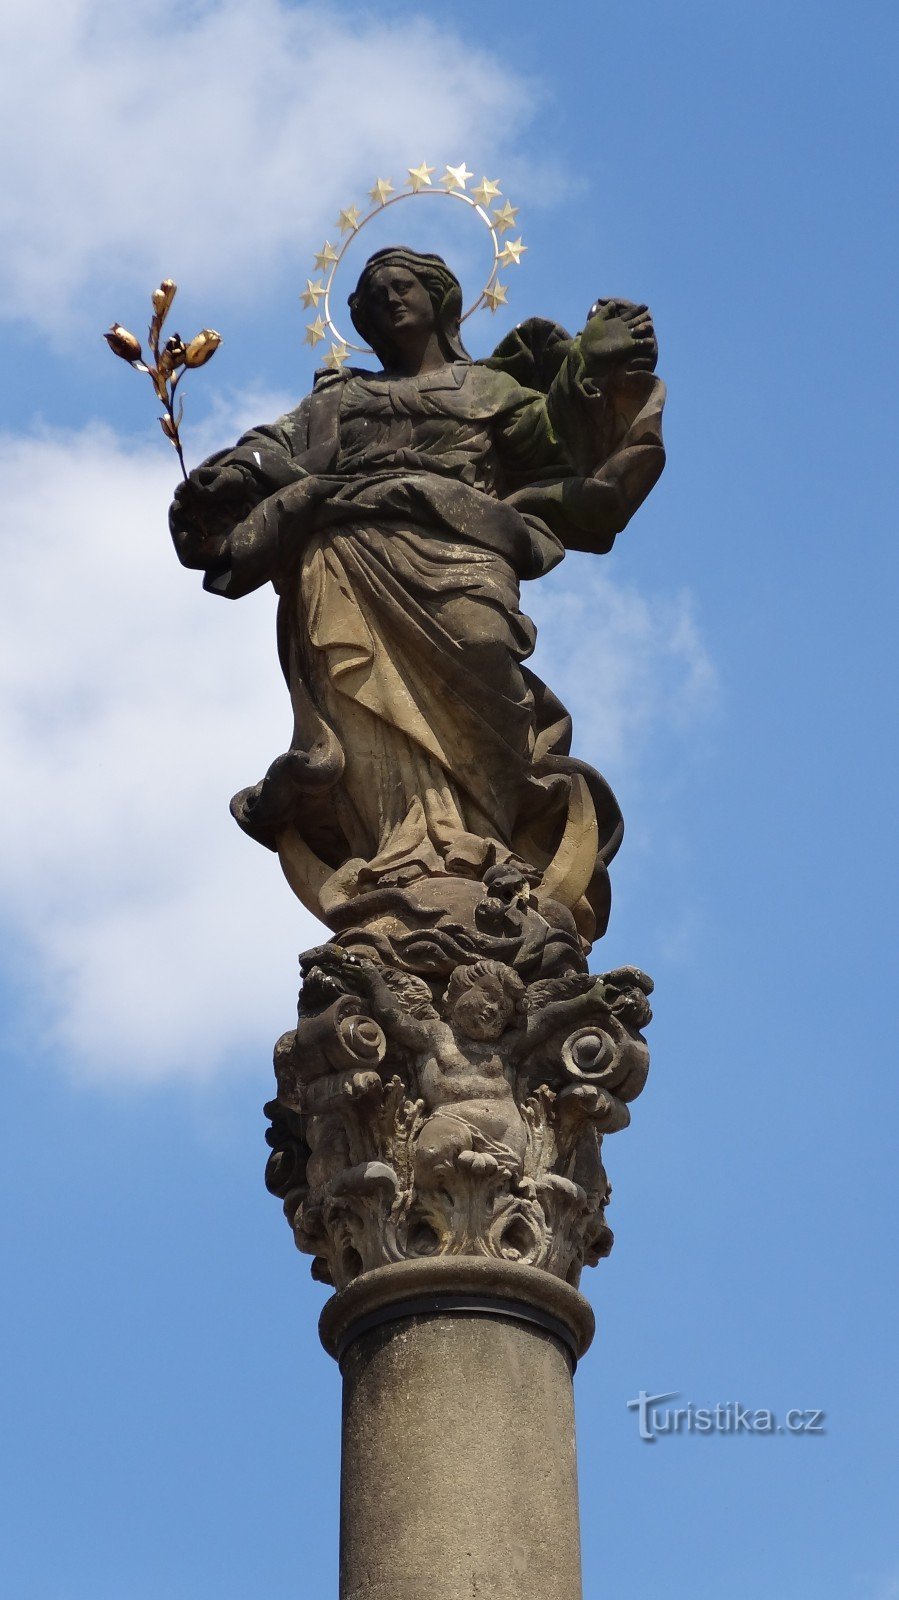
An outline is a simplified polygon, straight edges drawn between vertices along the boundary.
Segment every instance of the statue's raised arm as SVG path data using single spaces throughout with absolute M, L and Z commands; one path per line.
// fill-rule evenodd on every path
M 556 324 L 535 318 L 524 322 L 503 340 L 486 365 L 513 375 L 521 385 L 546 393 L 548 418 L 572 465 L 572 475 L 555 484 L 529 486 L 513 497 L 519 509 L 531 509 L 550 524 L 567 548 L 605 554 L 659 478 L 665 458 L 660 425 L 666 387 L 654 373 L 659 350 L 648 307 L 623 300 L 601 299 L 592 306 L 583 332 L 574 339 Z

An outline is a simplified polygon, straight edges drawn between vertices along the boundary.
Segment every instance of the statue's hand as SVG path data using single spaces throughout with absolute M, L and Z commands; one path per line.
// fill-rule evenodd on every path
M 174 497 L 174 505 L 188 516 L 199 517 L 204 514 L 220 516 L 227 506 L 245 497 L 248 483 L 247 475 L 239 467 L 232 465 L 221 467 L 204 465 L 190 473 L 188 480 L 179 484 Z
M 658 347 L 651 315 L 646 305 L 618 299 L 603 298 L 596 301 L 591 308 L 582 339 L 582 346 L 603 364 L 625 366 L 630 370 L 654 371 L 658 356 Z
M 239 468 L 228 466 L 221 468 L 204 466 L 191 473 L 187 481 L 180 483 L 175 492 L 169 514 L 170 526 L 178 555 L 183 564 L 190 567 L 210 568 L 226 560 L 229 534 L 240 513 L 239 507 L 245 496 L 247 480 Z

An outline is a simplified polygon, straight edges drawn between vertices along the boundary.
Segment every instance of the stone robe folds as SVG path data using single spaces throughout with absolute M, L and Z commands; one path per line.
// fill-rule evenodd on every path
M 484 364 L 459 361 L 413 378 L 350 370 L 320 375 L 312 395 L 274 425 L 253 430 L 199 471 L 206 486 L 231 467 L 213 540 L 185 495 L 172 510 L 177 552 L 186 565 L 206 566 L 205 587 L 234 599 L 271 580 L 279 593 L 279 649 L 296 719 L 291 745 L 259 784 L 235 797 L 231 807 L 245 831 L 277 851 L 298 896 L 326 922 L 366 890 L 448 874 L 473 878 L 508 857 L 527 864 L 536 893 L 571 908 L 586 940 L 603 931 L 608 917 L 607 863 L 620 843 L 622 817 L 600 774 L 569 755 L 572 724 L 562 704 L 522 664 L 534 648 L 535 629 L 519 608 L 519 582 L 548 572 L 570 547 L 604 553 L 654 483 L 664 462 L 659 425 L 664 388 L 650 373 L 627 371 L 626 359 L 606 357 L 613 326 L 599 316 L 573 341 L 546 322 L 525 324 Z

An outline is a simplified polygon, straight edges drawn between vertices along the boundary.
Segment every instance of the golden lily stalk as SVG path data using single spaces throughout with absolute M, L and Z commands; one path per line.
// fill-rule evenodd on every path
M 118 323 L 114 323 L 104 337 L 113 353 L 130 364 L 136 370 L 149 375 L 157 397 L 166 410 L 159 420 L 164 434 L 176 450 L 185 482 L 188 478 L 179 431 L 183 413 L 183 401 L 179 400 L 177 414 L 175 410 L 175 392 L 186 370 L 207 364 L 221 343 L 221 336 L 214 330 L 205 328 L 186 344 L 177 333 L 169 337 L 161 350 L 160 345 L 163 326 L 176 294 L 177 284 L 167 277 L 151 295 L 152 316 L 148 332 L 153 364 L 144 362 L 141 344 L 135 335 Z

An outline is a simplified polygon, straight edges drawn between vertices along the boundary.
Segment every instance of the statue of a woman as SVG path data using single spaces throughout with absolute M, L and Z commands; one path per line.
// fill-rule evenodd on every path
M 205 462 L 177 492 L 170 522 L 181 561 L 206 570 L 205 588 L 234 599 L 271 580 L 279 595 L 278 646 L 294 709 L 294 737 L 260 783 L 236 796 L 231 807 L 244 830 L 278 852 L 294 892 L 323 920 L 338 925 L 350 903 L 379 890 L 409 890 L 425 880 L 474 880 L 507 863 L 522 873 L 536 898 L 568 908 L 585 943 L 604 930 L 608 914 L 607 863 L 620 843 L 621 813 L 603 778 L 569 754 L 571 722 L 562 704 L 525 666 L 536 632 L 519 608 L 519 582 L 546 574 L 569 548 L 605 553 L 662 471 L 662 384 L 654 375 L 656 345 L 648 309 L 618 301 L 598 302 L 577 339 L 547 321 L 525 322 L 484 362 L 472 362 L 460 341 L 460 284 L 439 257 L 391 247 L 368 260 L 349 305 L 354 325 L 384 365 L 380 372 L 350 369 L 319 373 L 312 393 L 293 411 Z

